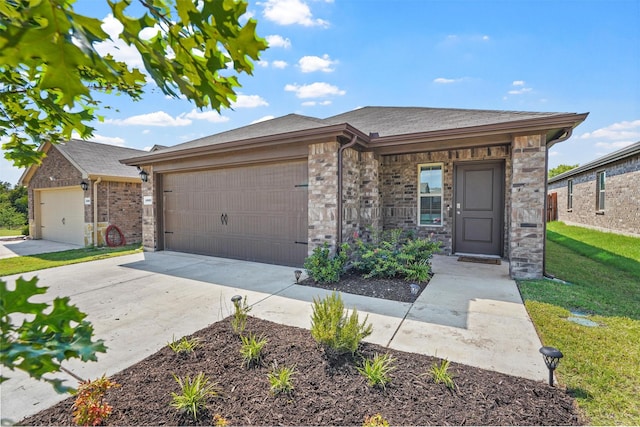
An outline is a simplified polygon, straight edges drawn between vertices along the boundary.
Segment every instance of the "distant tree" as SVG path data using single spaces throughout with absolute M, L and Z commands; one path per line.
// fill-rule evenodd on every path
M 558 175 L 575 168 L 579 166 L 579 164 L 571 165 L 560 164 L 557 167 L 549 169 L 548 174 L 548 178 L 551 178 Z
M 13 229 L 21 227 L 27 224 L 28 201 L 26 188 L 22 186 L 17 186 L 12 189 L 10 183 L 6 182 L 0 182 L 0 228 L 4 228 Z
M 90 137 L 95 129 L 89 123 L 102 118 L 97 112 L 102 102 L 97 98 L 103 94 L 125 94 L 135 101 L 141 99 L 147 78 L 141 71 L 96 50 L 97 44 L 111 39 L 103 29 L 101 20 L 75 13 L 72 6 L 75 0 L 2 0 L 0 4 L 0 136 L 9 140 L 2 145 L 6 157 L 18 168 L 41 162 L 43 154 L 36 149 L 42 141 L 58 142 L 69 139 L 74 130 L 83 138 Z M 137 0 L 145 14 L 139 17 L 130 17 L 126 12 L 133 0 L 107 0 L 113 15 L 124 27 L 119 38 L 140 53 L 147 73 L 163 93 L 172 97 L 184 96 L 199 108 L 210 107 L 218 111 L 229 106 L 236 98 L 235 89 L 240 86 L 238 77 L 241 73 L 252 74 L 252 60 L 258 60 L 260 52 L 267 48 L 266 42 L 255 34 L 256 20 L 250 19 L 242 25 L 240 19 L 248 7 L 244 0 Z

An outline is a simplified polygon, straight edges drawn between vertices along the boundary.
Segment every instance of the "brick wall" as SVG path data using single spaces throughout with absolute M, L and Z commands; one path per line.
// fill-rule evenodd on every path
M 583 172 L 571 177 L 549 184 L 548 193 L 556 192 L 558 199 L 558 220 L 571 225 L 576 225 L 606 231 L 635 236 L 640 236 L 640 155 L 636 155 L 629 158 Z M 605 195 L 605 210 L 601 213 L 596 208 L 596 173 L 601 170 L 606 172 Z M 573 208 L 569 210 L 567 203 L 567 179 L 573 179 Z
M 541 278 L 544 271 L 545 215 L 544 209 L 546 196 L 545 190 L 546 174 L 546 141 L 544 135 L 515 136 L 513 140 L 512 173 L 512 182 L 510 190 L 511 206 L 511 214 L 509 218 L 509 237 L 510 271 L 512 278 Z
M 337 168 L 339 143 L 334 141 L 309 145 L 308 166 L 309 185 L 308 190 L 308 232 L 309 253 L 326 242 L 334 248 L 337 240 Z
M 104 181 L 98 184 L 98 222 L 117 226 L 122 232 L 126 240 L 127 244 L 138 243 L 142 242 L 142 207 L 141 184 L 137 183 Z M 104 243 L 104 229 L 99 238 L 99 244 Z
M 468 149 L 399 155 L 383 156 L 381 162 L 380 187 L 382 210 L 382 223 L 383 229 L 392 229 L 397 228 L 415 231 L 419 237 L 429 237 L 433 232 L 433 237 L 441 242 L 444 253 L 451 254 L 453 245 L 453 194 L 454 166 L 457 162 L 487 160 L 504 160 L 506 180 L 510 182 L 510 172 L 509 147 L 505 146 L 496 147 Z M 441 225 L 425 226 L 418 226 L 418 164 L 441 163 L 443 168 L 443 217 Z M 505 255 L 507 242 L 505 238 Z M 509 205 L 507 202 L 506 213 Z
M 162 248 L 162 242 L 158 242 L 158 226 L 157 222 L 163 213 L 159 208 L 157 197 L 159 193 L 162 197 L 162 179 L 153 173 L 153 166 L 141 166 L 148 174 L 148 182 L 141 183 L 142 199 L 146 197 L 151 199 L 151 204 L 146 205 L 142 204 L 142 242 L 144 250 L 153 251 Z M 154 193 L 154 181 L 158 180 L 157 185 Z

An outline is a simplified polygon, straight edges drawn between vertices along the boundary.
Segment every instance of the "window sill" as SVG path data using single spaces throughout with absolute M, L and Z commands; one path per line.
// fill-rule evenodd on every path
M 567 209 L 566 212 L 573 212 L 573 209 Z
M 604 215 L 605 213 L 605 211 L 596 211 L 595 214 L 598 215 Z

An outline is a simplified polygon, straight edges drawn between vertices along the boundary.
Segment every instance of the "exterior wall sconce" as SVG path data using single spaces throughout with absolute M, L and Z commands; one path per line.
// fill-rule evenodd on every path
M 140 168 L 138 168 L 139 170 L 139 174 L 142 182 L 148 182 L 148 173 L 144 170 Z
M 81 189 L 86 192 L 88 189 L 89 185 L 86 181 L 82 180 L 80 184 Z
M 549 370 L 549 385 L 553 387 L 553 373 L 563 355 L 561 351 L 553 347 L 545 347 L 540 347 L 540 352 L 543 356 L 545 364 Z
M 298 284 L 301 276 L 302 272 L 301 270 L 295 270 L 294 273 L 296 281 L 296 284 Z

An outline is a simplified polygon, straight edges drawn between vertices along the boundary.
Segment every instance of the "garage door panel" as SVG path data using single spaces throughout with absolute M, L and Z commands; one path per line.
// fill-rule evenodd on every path
M 307 189 L 305 185 L 307 178 L 307 161 L 285 163 L 172 174 L 163 176 L 165 228 L 165 249 L 278 264 L 301 266 L 307 254 L 307 245 L 294 243 L 307 241 Z
M 42 190 L 40 193 L 40 215 L 41 237 L 46 240 L 75 244 L 84 246 L 84 193 L 79 187 L 77 188 L 63 188 L 48 190 Z

